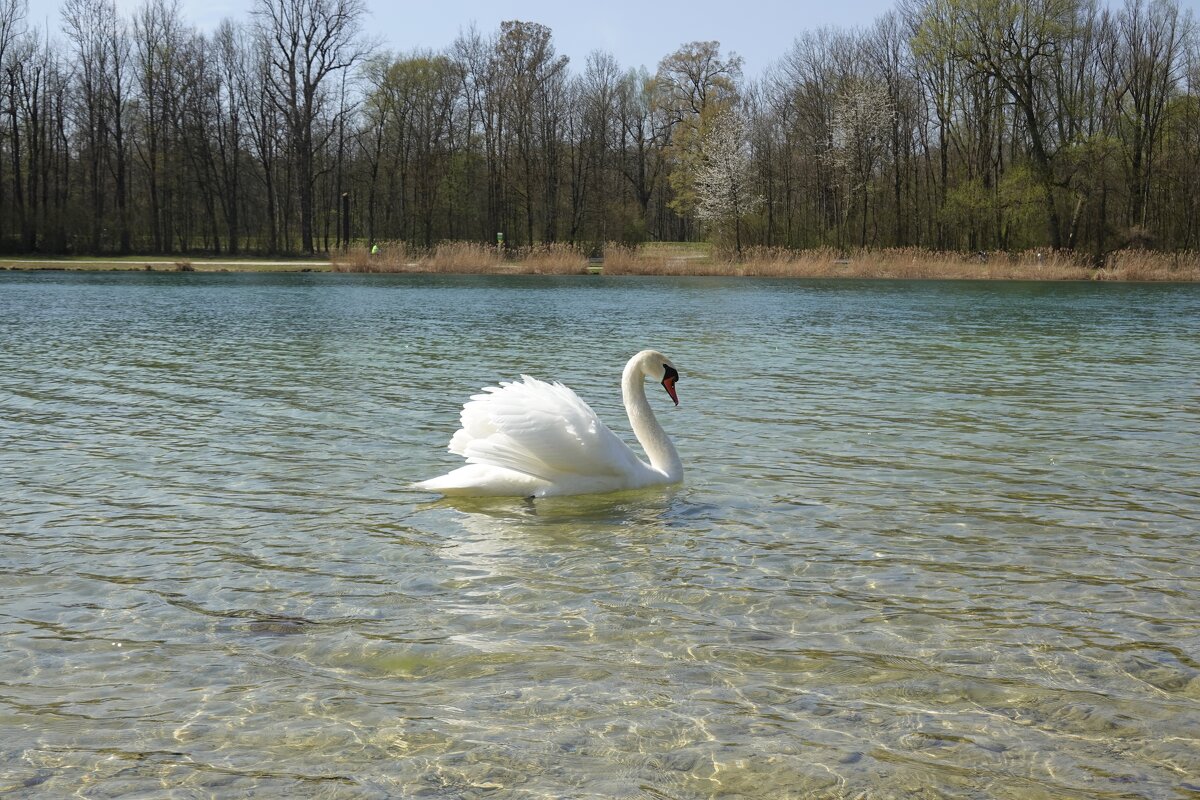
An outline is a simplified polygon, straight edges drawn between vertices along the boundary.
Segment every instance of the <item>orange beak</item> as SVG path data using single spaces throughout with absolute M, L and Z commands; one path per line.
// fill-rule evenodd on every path
M 678 380 L 678 375 L 671 375 L 663 379 L 662 384 L 673 401 L 676 406 L 678 406 L 679 402 L 675 387 Z

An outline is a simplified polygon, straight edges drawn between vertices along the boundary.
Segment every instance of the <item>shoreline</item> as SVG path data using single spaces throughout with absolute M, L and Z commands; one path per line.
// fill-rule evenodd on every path
M 903 258 L 884 252 L 849 258 L 829 258 L 827 254 L 796 254 L 793 258 L 750 259 L 740 262 L 726 262 L 704 257 L 617 258 L 608 266 L 602 260 L 534 258 L 527 262 L 488 258 L 455 260 L 449 264 L 436 258 L 382 259 L 337 256 L 331 259 L 205 258 L 0 258 L 0 271 L 269 273 L 412 274 L 709 277 L 880 280 L 968 280 L 1057 282 L 1200 283 L 1200 260 L 1193 254 L 1149 254 L 1117 261 L 1115 266 L 1096 268 L 1054 258 L 1045 261 L 1008 257 L 980 260 L 961 254 L 905 253 Z

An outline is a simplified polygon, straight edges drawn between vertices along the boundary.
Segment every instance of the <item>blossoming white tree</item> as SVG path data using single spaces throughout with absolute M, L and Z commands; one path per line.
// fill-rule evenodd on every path
M 843 205 L 842 222 L 844 226 L 849 213 L 849 208 L 856 195 L 861 203 L 862 229 L 860 233 L 860 245 L 866 245 L 868 186 L 872 176 L 883 157 L 896 113 L 895 106 L 885 87 L 878 82 L 861 79 L 849 82 L 839 95 L 834 105 L 829 147 L 823 157 L 844 182 L 846 196 Z
M 761 202 L 761 198 L 753 193 L 751 184 L 750 155 L 744 124 L 740 116 L 733 110 L 726 110 L 714 119 L 701 143 L 701 165 L 696 175 L 695 188 L 697 199 L 696 213 L 699 220 L 714 227 L 717 231 L 726 231 L 732 225 L 736 251 L 741 254 L 741 219 Z

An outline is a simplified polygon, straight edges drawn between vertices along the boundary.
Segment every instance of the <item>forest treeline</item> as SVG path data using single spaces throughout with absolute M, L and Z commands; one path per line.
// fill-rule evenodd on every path
M 366 34 L 364 0 L 256 0 L 252 14 L 205 32 L 188 23 L 174 0 L 147 0 L 126 16 L 109 0 L 66 0 L 58 30 L 30 25 L 26 0 L 0 0 L 0 248 L 11 253 L 311 253 L 363 242 L 401 240 L 421 248 L 446 240 L 493 242 L 500 231 L 510 245 L 571 241 L 588 251 L 610 242 L 713 239 L 731 247 L 921 247 L 950 250 L 1072 249 L 1098 256 L 1120 247 L 1200 249 L 1200 38 L 1176 0 L 1132 0 L 1113 6 L 1092 0 L 908 0 L 864 28 L 797 31 L 794 45 L 759 76 L 744 76 L 741 59 L 714 41 L 682 44 L 653 69 L 631 68 L 599 50 L 577 65 L 556 52 L 552 30 L 535 22 L 507 21 L 495 32 L 468 28 L 443 48 L 393 55 Z

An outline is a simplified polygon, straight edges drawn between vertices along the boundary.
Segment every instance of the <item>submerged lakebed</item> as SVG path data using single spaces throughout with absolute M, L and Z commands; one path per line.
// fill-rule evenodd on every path
M 0 277 L 0 787 L 16 796 L 245 795 L 308 797 L 1188 797 L 1200 796 L 1200 387 L 1200 285 L 390 275 L 4 272 Z M 463 402 L 481 387 L 525 373 L 570 384 L 629 443 L 617 382 L 626 358 L 646 346 L 667 352 L 681 372 L 678 410 L 659 392 L 650 398 L 683 457 L 686 481 L 676 488 L 598 497 L 450 502 L 406 487 L 460 463 L 444 450 Z

